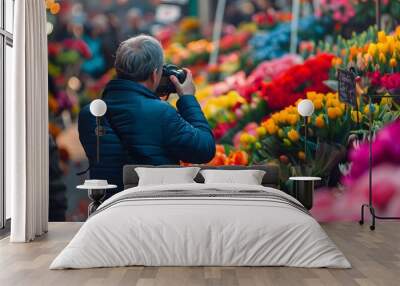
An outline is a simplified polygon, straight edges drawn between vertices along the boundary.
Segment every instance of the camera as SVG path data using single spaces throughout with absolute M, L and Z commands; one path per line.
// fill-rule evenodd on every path
M 162 76 L 158 87 L 156 91 L 157 94 L 162 95 L 168 95 L 172 93 L 176 93 L 176 89 L 174 83 L 168 78 L 172 75 L 176 76 L 180 83 L 182 83 L 186 80 L 187 72 L 183 69 L 177 66 L 170 64 L 164 64 L 162 70 Z

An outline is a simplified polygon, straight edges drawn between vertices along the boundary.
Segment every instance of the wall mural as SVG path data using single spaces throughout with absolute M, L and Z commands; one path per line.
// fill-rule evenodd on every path
M 94 99 L 99 98 L 104 87 L 116 75 L 113 67 L 115 50 L 122 40 L 140 33 L 153 34 L 164 46 L 166 62 L 190 68 L 194 75 L 197 91 L 196 96 L 217 140 L 217 152 L 210 165 L 244 165 L 272 163 L 280 166 L 282 189 L 288 191 L 293 188 L 289 176 L 311 175 L 323 178 L 318 182 L 312 214 L 320 221 L 360 220 L 360 205 L 368 201 L 368 170 L 369 154 L 368 133 L 372 117 L 373 147 L 373 198 L 378 214 L 400 216 L 400 136 L 400 100 L 384 96 L 400 94 L 400 27 L 397 22 L 400 16 L 400 1 L 382 1 L 382 30 L 375 28 L 374 1 L 320 1 L 319 7 L 312 7 L 312 1 L 302 1 L 298 32 L 298 54 L 289 54 L 291 14 L 287 9 L 290 5 L 279 6 L 279 1 L 241 1 L 252 5 L 250 11 L 241 8 L 244 3 L 232 2 L 226 10 L 217 64 L 207 64 L 215 47 L 211 40 L 211 29 L 201 29 L 191 1 L 178 7 L 179 12 L 173 21 L 159 13 L 160 1 L 101 1 L 102 5 L 91 5 L 91 1 L 59 1 L 47 0 L 48 12 L 49 93 L 50 133 L 57 141 L 59 159 L 51 162 L 59 166 L 67 186 L 66 198 L 59 194 L 58 201 L 67 199 L 66 220 L 85 220 L 88 201 L 85 194 L 74 190 L 83 178 L 74 174 L 87 166 L 86 158 L 77 136 L 76 120 L 80 109 Z M 337 70 L 348 70 L 351 66 L 354 70 L 356 83 L 355 90 L 355 104 L 349 105 L 338 94 Z M 313 102 L 314 112 L 305 119 L 298 113 L 298 104 L 303 98 Z M 168 99 L 173 106 L 176 102 L 176 97 L 172 96 Z M 304 120 L 307 120 L 307 141 L 305 137 Z M 373 100 L 369 103 L 369 95 L 381 95 Z M 51 194 L 56 194 L 58 189 L 51 188 Z M 61 204 L 53 203 L 54 209 Z

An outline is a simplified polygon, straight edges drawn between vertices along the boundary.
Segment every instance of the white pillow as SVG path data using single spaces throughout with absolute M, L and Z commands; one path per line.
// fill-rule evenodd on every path
M 200 168 L 196 167 L 169 168 L 154 168 L 138 167 L 134 169 L 138 175 L 139 179 L 138 186 L 159 185 L 172 184 L 176 184 L 195 183 L 194 179 L 199 172 Z
M 200 171 L 205 180 L 205 184 L 214 183 L 230 183 L 239 184 L 258 185 L 262 185 L 262 180 L 266 172 L 261 170 L 221 170 L 208 169 Z

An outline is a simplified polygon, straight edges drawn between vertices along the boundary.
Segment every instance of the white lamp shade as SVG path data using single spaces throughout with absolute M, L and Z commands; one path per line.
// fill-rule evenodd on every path
M 311 116 L 314 112 L 314 105 L 312 101 L 308 99 L 304 99 L 299 103 L 297 108 L 300 115 L 304 117 Z
M 90 105 L 90 111 L 92 115 L 96 117 L 100 117 L 104 115 L 105 114 L 107 110 L 107 106 L 105 102 L 103 100 L 99 99 L 96 99 L 92 101 Z

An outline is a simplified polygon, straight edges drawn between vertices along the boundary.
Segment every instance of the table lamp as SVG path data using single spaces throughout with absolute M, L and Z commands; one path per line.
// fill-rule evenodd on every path
M 96 137 L 96 155 L 97 163 L 99 163 L 100 157 L 100 136 L 103 136 L 105 133 L 105 129 L 101 125 L 100 118 L 105 114 L 107 110 L 107 106 L 105 102 L 100 99 L 96 99 L 91 102 L 90 107 L 90 111 L 92 115 L 96 117 L 96 127 L 95 131 Z
M 308 117 L 312 116 L 312 115 L 314 112 L 314 105 L 312 101 L 308 99 L 303 99 L 305 100 L 300 101 L 297 107 L 298 111 L 298 112 L 304 119 L 304 124 L 305 130 L 304 134 L 305 134 L 304 144 L 305 162 L 307 162 L 306 157 L 307 159 L 307 141 L 308 121 Z

